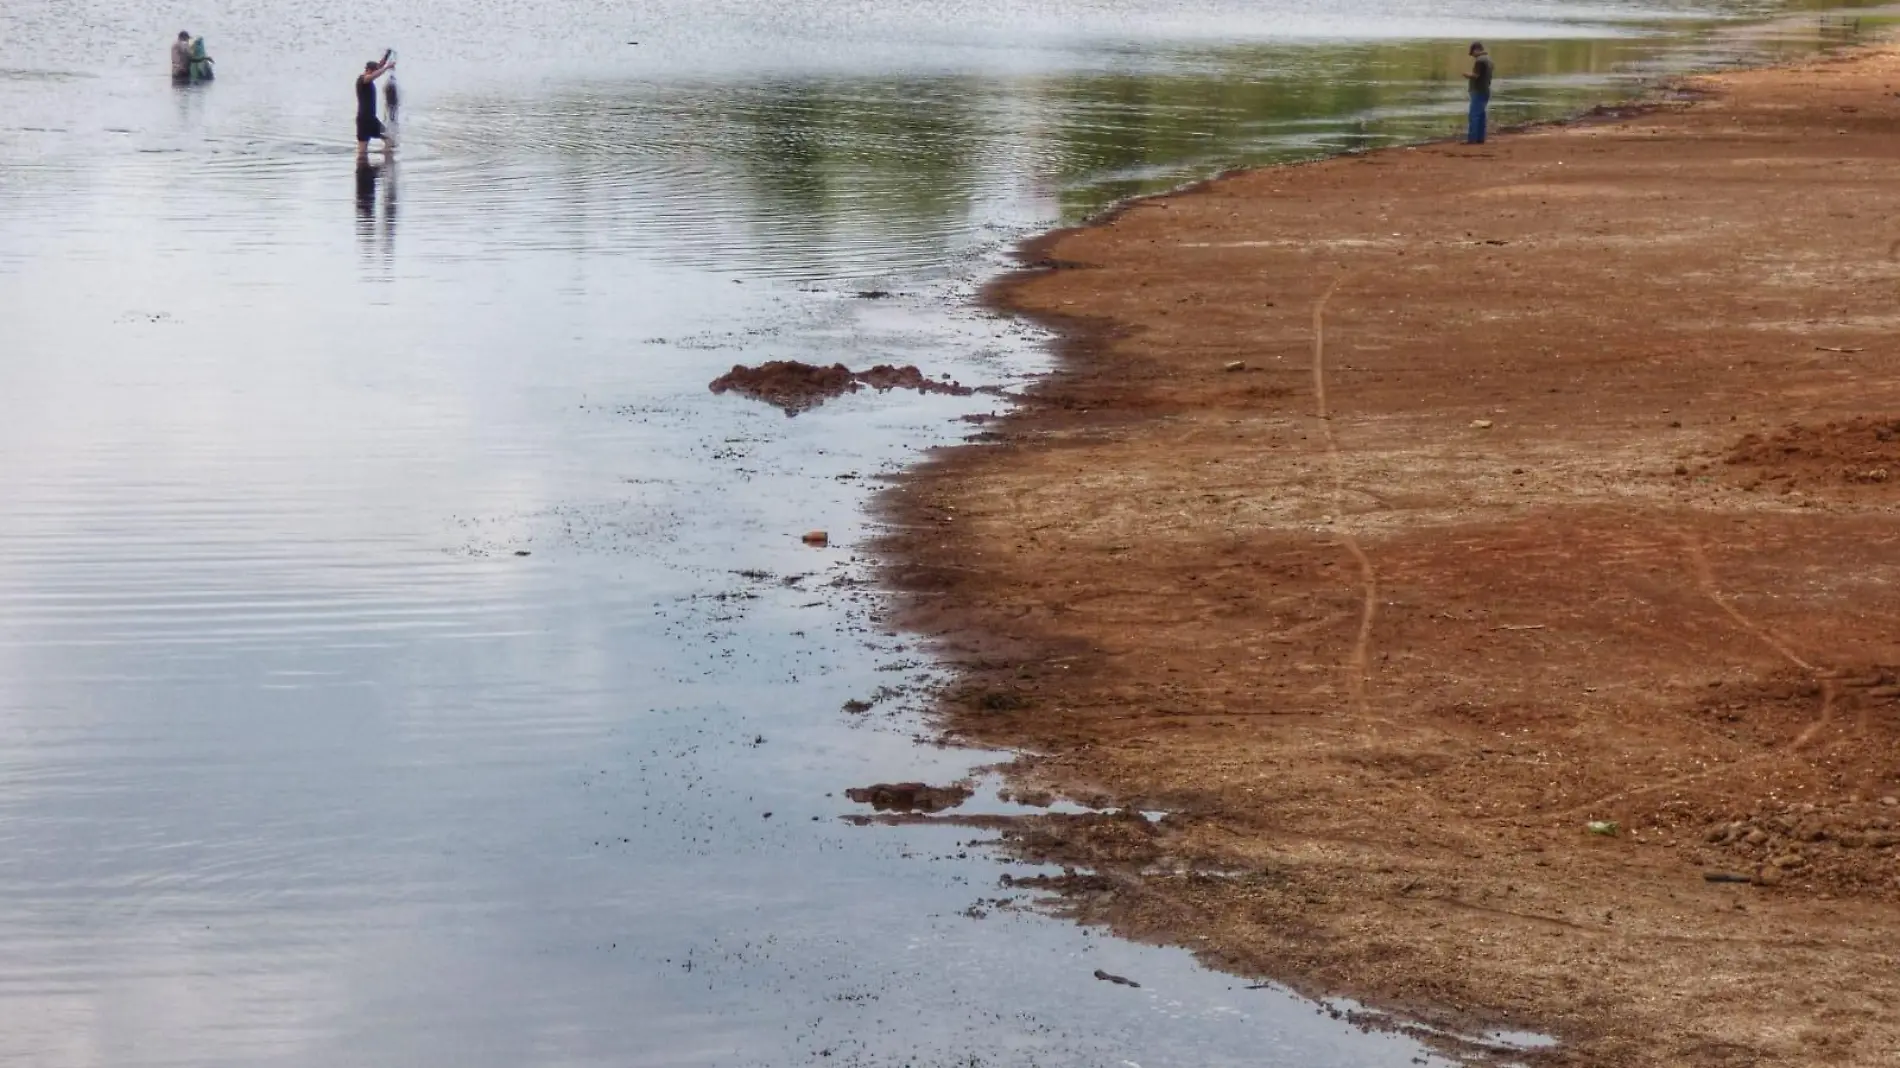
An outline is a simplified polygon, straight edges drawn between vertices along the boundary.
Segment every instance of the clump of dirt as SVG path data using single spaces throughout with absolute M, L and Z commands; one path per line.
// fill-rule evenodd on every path
M 799 361 L 769 361 L 755 367 L 737 365 L 708 385 L 716 395 L 731 391 L 780 407 L 789 416 L 814 408 L 835 397 L 867 387 L 882 391 L 901 388 L 922 392 L 968 395 L 973 391 L 951 380 L 932 380 L 912 364 L 901 367 L 882 364 L 857 372 L 841 364 L 820 366 Z
M 959 785 L 937 787 L 918 782 L 883 783 L 846 790 L 846 795 L 851 801 L 872 805 L 876 811 L 935 812 L 959 806 L 973 794 L 970 788 Z
M 1900 418 L 1857 418 L 1815 426 L 1792 424 L 1769 435 L 1747 434 L 1730 449 L 1725 463 L 1736 469 L 1744 488 L 1788 492 L 1798 489 L 1848 491 L 1862 496 L 1871 491 L 1900 496 Z
M 1695 854 L 1711 873 L 1739 875 L 1762 886 L 1788 885 L 1835 893 L 1890 897 L 1900 893 L 1900 878 L 1892 874 L 1892 851 L 1900 842 L 1900 804 L 1892 794 L 1880 797 L 1765 806 L 1754 811 L 1726 813 L 1705 824 L 1704 845 Z
M 881 364 L 856 373 L 856 381 L 879 391 L 903 388 L 928 393 L 938 393 L 961 396 L 968 396 L 974 391 L 948 379 L 929 379 L 914 364 L 901 367 Z
M 755 367 L 736 365 L 726 374 L 714 379 L 708 386 L 716 395 L 731 391 L 771 404 L 793 414 L 812 408 L 831 398 L 859 388 L 853 373 L 842 364 L 823 367 L 796 361 L 770 361 Z

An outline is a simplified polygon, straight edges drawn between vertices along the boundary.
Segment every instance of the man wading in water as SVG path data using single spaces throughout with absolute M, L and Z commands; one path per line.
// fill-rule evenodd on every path
M 190 32 L 181 30 L 172 47 L 171 58 L 171 69 L 173 81 L 183 84 L 190 81 L 193 56 Z
M 376 81 L 395 66 L 391 52 L 387 52 L 381 61 L 370 61 L 356 81 L 356 93 L 358 105 L 356 128 L 358 146 L 357 161 L 360 167 L 368 165 L 368 143 L 373 138 L 383 140 L 385 157 L 389 155 L 395 146 L 376 113 L 377 102 Z
M 1487 111 L 1494 71 L 1493 61 L 1482 43 L 1475 42 L 1470 46 L 1468 54 L 1473 58 L 1473 70 L 1463 76 L 1468 80 L 1470 98 L 1467 143 L 1475 145 L 1486 143 Z

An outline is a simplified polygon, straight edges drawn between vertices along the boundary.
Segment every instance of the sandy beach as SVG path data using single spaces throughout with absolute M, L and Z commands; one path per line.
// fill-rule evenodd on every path
M 1162 819 L 1054 815 L 1019 820 L 1003 833 L 1015 853 L 1073 871 L 1047 883 L 1080 921 L 1195 950 L 1208 963 L 1470 1034 L 1501 1027 L 1557 1037 L 1529 1062 L 1601 1066 L 1888 1065 L 1900 1061 L 1900 230 L 1900 50 L 1881 46 L 1791 67 L 1694 79 L 1646 105 L 1467 145 L 1420 146 L 1236 174 L 1037 241 L 992 300 L 1062 331 L 1062 364 L 976 444 L 948 450 L 892 491 L 888 576 L 908 595 L 909 619 L 962 669 L 943 714 L 951 738 L 1022 752 L 1010 771 L 1016 796 L 1167 813 Z

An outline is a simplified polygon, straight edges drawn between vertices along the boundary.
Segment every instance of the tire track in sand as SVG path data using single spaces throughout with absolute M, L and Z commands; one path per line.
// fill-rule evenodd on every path
M 1832 719 L 1838 693 L 1837 673 L 1807 660 L 1766 627 L 1742 613 L 1721 591 L 1700 542 L 1689 531 L 1677 530 L 1690 564 L 1690 569 L 1697 588 L 1735 624 L 1816 681 L 1821 686 L 1821 706 L 1815 719 L 1784 747 L 1693 772 L 1676 775 L 1552 811 L 1497 816 L 1485 822 L 1501 822 L 1531 817 L 1558 819 L 1586 813 L 1601 813 L 1609 805 L 1664 790 L 1672 789 L 1726 775 L 1731 776 L 1774 761 L 1785 752 L 1797 752 L 1807 745 Z
M 1346 486 L 1343 460 L 1333 431 L 1326 384 L 1324 316 L 1328 304 L 1345 280 L 1343 274 L 1327 288 L 1314 306 L 1312 372 L 1315 400 L 1315 411 L 1333 479 L 1334 518 L 1342 540 L 1359 567 L 1364 592 L 1360 623 L 1348 665 L 1348 693 L 1355 712 L 1363 717 L 1369 717 L 1367 686 L 1371 634 L 1376 612 L 1378 585 L 1376 571 L 1345 517 Z
M 1762 642 L 1787 661 L 1812 677 L 1821 686 L 1822 702 L 1817 718 L 1788 745 L 1788 750 L 1800 750 L 1832 720 L 1837 694 L 1836 673 L 1809 662 L 1771 631 L 1744 614 L 1723 595 L 1716 582 L 1713 571 L 1698 539 L 1684 530 L 1681 534 L 1698 588 L 1736 624 Z

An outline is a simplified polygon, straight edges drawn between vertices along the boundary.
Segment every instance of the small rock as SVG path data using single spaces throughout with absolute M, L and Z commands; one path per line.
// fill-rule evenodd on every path
M 1620 827 L 1616 821 L 1598 820 L 1587 822 L 1586 828 L 1589 833 L 1595 835 L 1613 837 L 1619 833 Z
M 1770 862 L 1773 867 L 1784 870 L 1792 870 L 1805 866 L 1806 862 L 1805 858 L 1796 853 L 1787 853 L 1776 857 Z
M 1229 361 L 1223 365 L 1223 370 L 1227 372 L 1237 372 L 1246 370 L 1246 365 L 1244 361 Z
M 1900 798 L 1892 795 L 1880 797 L 1879 802 L 1882 806 L 1891 807 L 1900 806 Z
M 1488 429 L 1492 428 L 1494 424 L 1492 420 L 1484 419 L 1479 419 L 1471 421 L 1470 426 L 1475 429 Z
M 805 544 L 813 546 L 824 546 L 829 544 L 828 532 L 823 530 L 812 530 L 802 535 L 802 540 Z
M 1128 978 L 1097 969 L 1093 974 L 1096 979 L 1134 988 L 1139 988 L 1141 984 Z
M 1783 870 L 1768 864 L 1757 871 L 1755 880 L 1757 884 L 1770 886 L 1777 885 L 1783 881 L 1784 875 Z
M 1764 843 L 1768 840 L 1769 835 L 1759 828 L 1752 828 L 1743 837 L 1742 841 L 1748 845 L 1759 845 Z
M 532 554 L 527 550 L 516 550 L 513 555 L 520 557 L 526 557 Z

